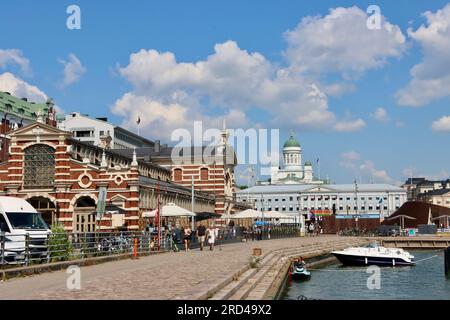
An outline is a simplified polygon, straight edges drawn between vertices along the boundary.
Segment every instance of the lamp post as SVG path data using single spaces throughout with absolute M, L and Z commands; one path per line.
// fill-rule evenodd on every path
M 358 187 L 356 179 L 355 179 L 354 183 L 355 185 L 355 217 L 356 227 L 357 231 L 359 229 L 358 224 Z
M 301 193 L 299 193 L 298 203 L 299 207 L 299 235 L 301 235 L 301 218 L 302 214 L 301 211 L 302 213 L 301 202 Z
M 264 229 L 265 231 L 264 224 L 264 203 L 263 196 L 264 195 L 260 194 L 261 198 L 261 210 L 262 226 L 262 234 L 264 237 Z

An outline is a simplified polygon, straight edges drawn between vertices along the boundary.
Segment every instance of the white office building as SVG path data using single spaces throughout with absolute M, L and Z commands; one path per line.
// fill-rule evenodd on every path
M 344 214 L 379 214 L 381 218 L 388 216 L 395 212 L 401 205 L 407 201 L 406 190 L 392 185 L 384 184 L 344 184 L 322 185 L 312 184 L 308 185 L 304 184 L 298 184 L 296 185 L 261 185 L 238 191 L 236 195 L 238 201 L 246 203 L 251 203 L 255 210 L 272 211 L 280 211 L 294 216 L 298 216 L 300 211 L 305 215 L 311 213 L 326 215 L 334 213 L 339 215 Z
M 76 112 L 66 115 L 64 120 L 58 122 L 58 128 L 62 130 L 71 131 L 73 134 L 73 138 L 89 144 L 109 149 L 122 149 L 148 147 L 154 147 L 155 143 L 121 127 L 115 125 L 107 121 L 107 118 L 92 118 L 86 115 L 85 115 Z

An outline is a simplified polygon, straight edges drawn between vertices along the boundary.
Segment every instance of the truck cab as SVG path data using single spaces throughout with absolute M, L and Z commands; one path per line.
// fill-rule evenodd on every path
M 48 240 L 51 234 L 51 231 L 38 212 L 24 199 L 4 196 L 0 196 L 0 264 L 22 264 L 26 262 L 46 259 L 48 255 Z

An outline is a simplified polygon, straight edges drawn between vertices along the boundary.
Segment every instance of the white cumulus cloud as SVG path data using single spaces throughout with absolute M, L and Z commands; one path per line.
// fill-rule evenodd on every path
M 32 85 L 21 79 L 9 72 L 4 72 L 6 73 L 0 74 L 0 91 L 8 92 L 12 95 L 21 98 L 27 98 L 31 102 L 42 103 L 47 101 L 48 95 L 41 90 L 36 86 Z M 55 106 L 57 113 L 64 113 L 64 110 L 57 105 Z
M 433 131 L 442 132 L 449 132 L 450 130 L 450 116 L 444 116 L 439 119 L 433 122 L 431 127 Z
M 4 69 L 8 65 L 18 65 L 21 69 L 23 73 L 27 75 L 31 73 L 30 65 L 30 61 L 25 57 L 24 56 L 21 50 L 15 49 L 0 49 L 0 68 Z
M 135 121 L 129 110 L 133 110 L 133 106 L 126 104 L 126 95 L 159 104 L 158 110 L 169 112 L 176 104 L 180 109 L 180 114 L 184 114 L 191 120 L 205 120 L 212 121 L 216 118 L 237 115 L 236 110 L 240 110 L 239 122 L 249 124 L 244 115 L 250 110 L 254 112 L 260 110 L 269 116 L 270 121 L 266 125 L 281 127 L 296 127 L 303 130 L 308 129 L 334 130 L 340 132 L 352 132 L 362 129 L 366 124 L 363 119 L 353 119 L 347 116 L 340 120 L 339 113 L 329 108 L 329 96 L 337 96 L 357 90 L 355 85 L 347 80 L 334 83 L 322 83 L 321 74 L 338 72 L 344 75 L 359 76 L 365 71 L 383 66 L 390 57 L 400 57 L 405 49 L 405 38 L 399 28 L 382 18 L 381 30 L 369 30 L 366 25 L 367 13 L 356 7 L 332 9 L 326 17 L 307 17 L 294 29 L 285 33 L 287 44 L 285 65 L 271 62 L 259 52 L 249 52 L 243 49 L 234 41 L 228 41 L 216 44 L 212 53 L 204 59 L 191 62 L 178 61 L 174 52 L 162 52 L 152 49 L 142 49 L 131 54 L 128 65 L 118 68 L 118 73 L 132 84 L 133 88 L 112 106 L 113 113 L 124 116 L 124 125 L 132 125 Z M 150 115 L 145 125 L 149 128 L 153 125 L 171 127 L 168 118 L 157 119 Z M 140 112 L 151 112 L 142 106 Z
M 387 112 L 384 108 L 380 107 L 375 110 L 375 111 L 372 115 L 372 117 L 376 120 L 380 122 L 385 122 L 389 121 L 388 113 Z
M 290 72 L 286 69 L 276 67 L 262 55 L 256 52 L 250 53 L 242 49 L 233 41 L 215 45 L 214 53 L 205 59 L 193 63 L 177 62 L 174 54 L 170 52 L 161 53 L 154 50 L 144 50 L 131 54 L 129 65 L 119 69 L 119 73 L 133 84 L 133 91 L 126 94 L 156 102 L 167 111 L 176 103 L 190 120 L 213 120 L 213 116 L 206 116 L 212 109 L 217 117 L 229 116 L 229 125 L 236 125 L 236 115 L 240 124 L 244 123 L 245 112 L 253 107 L 260 108 L 272 114 L 272 125 L 294 124 L 306 128 L 326 127 L 336 122 L 335 114 L 329 110 L 327 97 L 318 84 Z M 125 124 L 132 124 L 131 113 L 122 111 L 134 108 L 120 99 L 112 108 L 114 113 L 123 115 Z M 168 119 L 158 120 L 150 115 L 147 125 L 160 120 L 170 127 Z M 142 108 L 141 112 L 151 113 Z
M 362 175 L 367 177 L 370 181 L 388 183 L 393 183 L 393 179 L 391 178 L 386 170 L 376 168 L 374 162 L 370 160 L 365 160 L 361 161 L 361 156 L 358 152 L 354 151 L 349 151 L 341 154 L 341 160 L 339 163 L 340 166 L 351 171 L 353 174 L 361 176 Z
M 346 120 L 337 122 L 334 127 L 336 131 L 341 132 L 352 132 L 357 131 L 363 128 L 366 124 L 364 120 L 362 119 L 358 119 L 354 120 Z
M 346 161 L 356 161 L 360 160 L 361 157 L 359 153 L 357 152 L 352 150 L 352 151 L 345 152 L 341 154 L 341 158 Z
M 63 71 L 64 77 L 62 83 L 63 86 L 68 86 L 76 82 L 85 74 L 87 70 L 86 69 L 81 63 L 79 59 L 75 55 L 71 53 L 68 57 L 68 60 L 66 61 L 62 59 L 59 59 L 59 62 L 64 65 L 64 67 Z
M 6 72 L 0 75 L 0 90 L 3 91 L 8 92 L 17 97 L 22 98 L 26 98 L 31 101 L 39 103 L 45 102 L 47 99 L 47 95 L 37 87 L 26 82 L 9 72 Z
M 368 14 L 358 7 L 354 6 L 347 8 L 338 7 L 330 10 L 329 14 L 323 17 L 319 16 L 303 18 L 296 28 L 285 33 L 285 38 L 289 44 L 285 54 L 292 66 L 297 70 L 316 73 L 335 72 L 348 76 L 357 76 L 368 70 L 383 66 L 389 57 L 400 57 L 406 49 L 406 40 L 399 27 L 390 23 L 382 16 L 380 29 L 371 30 L 367 28 Z
M 424 13 L 427 21 L 427 25 L 422 25 L 416 30 L 409 29 L 407 34 L 421 46 L 423 54 L 423 60 L 412 68 L 410 72 L 412 77 L 411 81 L 406 87 L 399 90 L 396 95 L 398 105 L 413 107 L 418 107 L 426 105 L 436 100 L 450 96 L 450 4 L 447 4 L 444 8 L 434 13 L 428 11 Z

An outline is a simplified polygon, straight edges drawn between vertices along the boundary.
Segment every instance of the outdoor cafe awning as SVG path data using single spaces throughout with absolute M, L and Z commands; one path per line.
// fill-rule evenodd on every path
M 172 203 L 168 203 L 168 204 L 161 207 L 161 216 L 164 217 L 194 217 L 197 215 L 196 214 L 190 211 L 176 205 L 176 204 Z M 151 211 L 143 212 L 142 216 L 145 218 L 151 218 L 156 217 L 156 214 L 157 210 L 155 210 Z
M 263 212 L 252 209 L 248 209 L 238 213 L 230 215 L 226 215 L 222 216 L 222 218 L 227 219 L 263 219 L 261 218 L 268 219 L 295 219 L 295 218 L 289 215 L 279 212 L 273 211 L 269 211 Z

